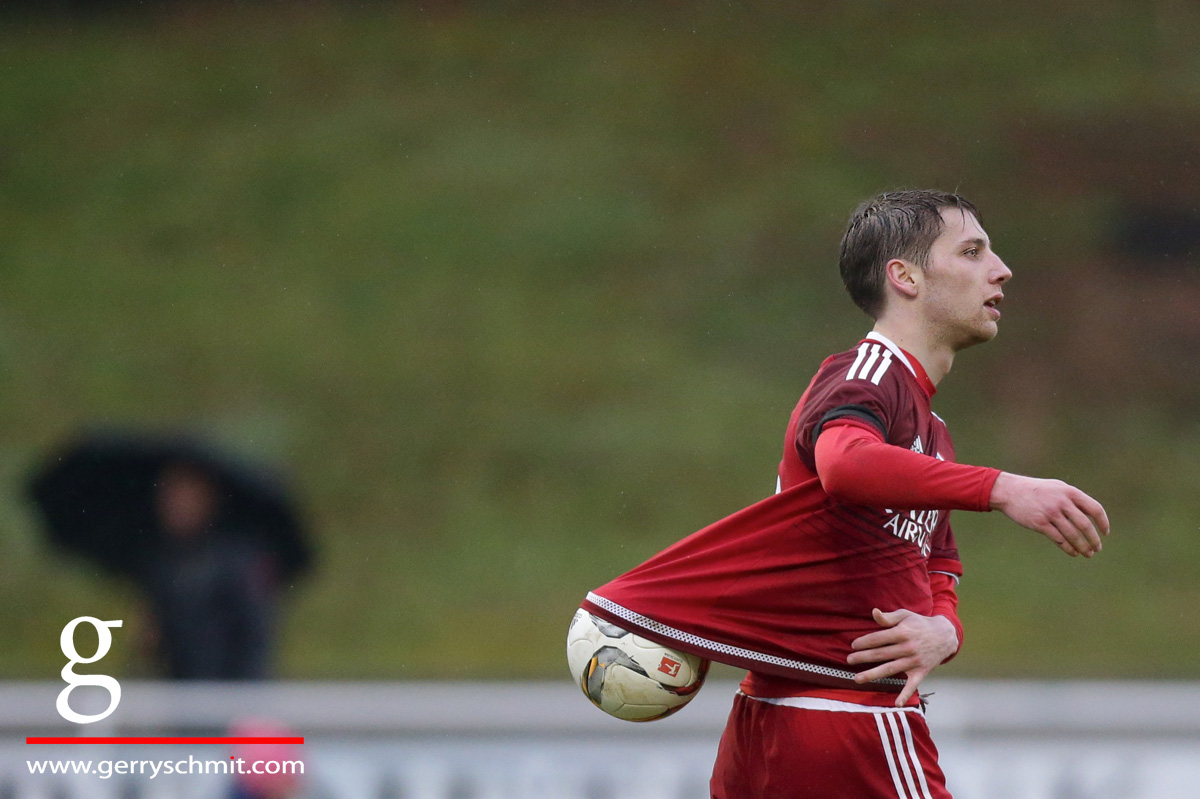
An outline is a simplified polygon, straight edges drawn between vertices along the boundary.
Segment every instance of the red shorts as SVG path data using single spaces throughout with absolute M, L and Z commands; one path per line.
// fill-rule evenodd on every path
M 720 743 L 711 783 L 712 799 L 951 799 L 924 716 L 917 708 L 876 707 L 813 697 L 762 700 L 738 693 Z

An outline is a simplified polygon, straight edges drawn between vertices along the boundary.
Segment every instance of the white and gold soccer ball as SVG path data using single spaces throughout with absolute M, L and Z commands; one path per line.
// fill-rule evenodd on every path
M 567 659 L 573 678 L 593 704 L 616 718 L 631 721 L 650 721 L 668 716 L 685 706 L 701 687 L 708 672 L 709 661 L 650 641 L 580 609 L 575 612 L 567 637 Z

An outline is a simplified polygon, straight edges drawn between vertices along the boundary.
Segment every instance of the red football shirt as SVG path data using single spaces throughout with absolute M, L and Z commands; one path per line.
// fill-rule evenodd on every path
M 853 424 L 876 429 L 886 443 L 944 461 L 953 461 L 954 451 L 945 424 L 929 409 L 934 388 L 918 362 L 883 336 L 873 332 L 854 349 L 826 359 L 790 417 L 779 473 L 780 492 L 688 536 L 588 595 L 582 606 L 594 614 L 668 646 L 764 674 L 834 687 L 858 687 L 846 662 L 853 639 L 878 629 L 871 610 L 904 608 L 925 615 L 933 613 L 929 571 L 962 574 L 947 510 L 872 507 L 840 502 L 827 495 L 816 472 L 815 441 L 826 424 Z M 984 511 L 990 484 L 985 474 L 971 494 L 981 496 L 960 506 Z M 870 687 L 898 690 L 905 680 L 891 677 Z

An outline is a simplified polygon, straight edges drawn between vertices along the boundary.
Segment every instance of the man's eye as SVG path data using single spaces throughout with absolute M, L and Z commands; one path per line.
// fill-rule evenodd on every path
M 978 254 L 979 251 L 978 248 L 970 248 L 965 251 L 964 255 L 965 254 L 972 257 Z

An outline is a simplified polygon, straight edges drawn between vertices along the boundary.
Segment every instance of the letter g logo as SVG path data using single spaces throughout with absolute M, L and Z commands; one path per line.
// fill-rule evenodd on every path
M 61 633 L 60 644 L 63 653 L 69 660 L 61 672 L 61 677 L 68 685 L 58 695 L 56 706 L 59 713 L 66 720 L 80 724 L 86 724 L 104 719 L 116 709 L 121 697 L 121 689 L 117 680 L 108 675 L 79 675 L 74 673 L 73 668 L 76 664 L 89 664 L 98 661 L 107 654 L 112 644 L 112 635 L 109 628 L 123 626 L 123 620 L 102 621 L 94 617 L 84 616 L 70 621 Z M 81 686 L 91 686 L 103 688 L 109 692 L 110 698 L 109 706 L 104 712 L 94 715 L 83 715 L 72 710 L 69 703 L 69 697 L 72 690 Z M 78 625 L 87 622 L 97 630 L 98 642 L 96 653 L 90 658 L 82 658 L 75 647 L 74 634 Z

